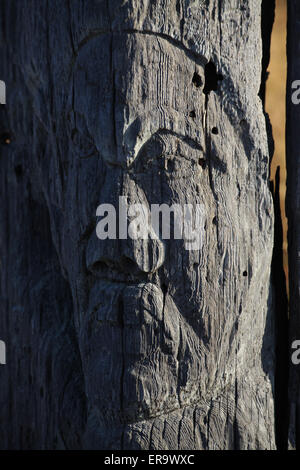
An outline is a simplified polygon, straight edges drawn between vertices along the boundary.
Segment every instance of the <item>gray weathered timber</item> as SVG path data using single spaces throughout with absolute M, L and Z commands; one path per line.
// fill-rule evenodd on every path
M 288 232 L 289 266 L 290 308 L 290 346 L 296 340 L 300 340 L 300 166 L 300 138 L 299 133 L 300 111 L 299 105 L 292 104 L 292 82 L 300 79 L 300 56 L 299 52 L 300 30 L 300 7 L 299 2 L 293 0 L 288 1 L 288 36 L 287 47 L 288 67 L 287 90 L 287 113 L 286 136 L 287 176 L 287 190 L 286 207 L 289 227 Z M 300 381 L 299 366 L 291 364 L 290 369 L 289 395 L 290 415 L 290 422 L 289 443 L 291 448 L 300 448 L 300 436 L 299 432 L 300 416 Z M 290 354 L 294 351 L 290 347 Z
M 274 385 L 274 346 L 270 277 L 273 237 L 273 207 L 268 185 L 269 154 L 265 119 L 259 94 L 262 58 L 260 0 L 193 1 L 83 0 L 1 1 L 0 76 L 7 84 L 7 105 L 0 110 L 3 141 L 0 164 L 1 339 L 6 341 L 8 351 L 7 366 L 1 366 L 0 401 L 1 405 L 0 448 L 119 449 L 267 449 L 275 448 L 273 391 Z M 159 204 L 201 203 L 205 209 L 205 238 L 200 250 L 186 250 L 182 240 L 99 240 L 96 236 L 96 207 L 101 203 L 117 204 L 120 195 L 130 203 Z

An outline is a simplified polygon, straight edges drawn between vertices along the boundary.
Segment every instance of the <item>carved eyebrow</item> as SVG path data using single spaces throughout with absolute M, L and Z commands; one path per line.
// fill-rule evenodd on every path
M 88 35 L 83 38 L 79 43 L 77 49 L 74 53 L 73 63 L 75 63 L 77 57 L 81 49 L 85 45 L 91 40 L 102 35 L 107 34 L 132 34 L 136 34 L 152 36 L 158 37 L 165 40 L 177 48 L 181 50 L 185 53 L 188 58 L 194 61 L 199 65 L 203 67 L 207 64 L 208 60 L 203 55 L 192 50 L 187 48 L 182 42 L 164 33 L 147 30 L 125 29 L 120 31 L 98 30 L 91 30 Z
M 195 139 L 168 129 L 161 128 L 151 135 L 151 136 L 142 146 L 138 152 L 135 158 L 128 168 L 129 169 L 131 169 L 136 163 L 139 159 L 140 155 L 143 151 L 146 145 L 156 136 L 167 136 L 169 135 L 175 137 L 183 142 L 193 149 L 195 150 L 195 149 L 203 152 L 203 148 Z
M 172 135 L 191 147 L 191 148 L 203 151 L 203 148 L 199 142 L 193 138 L 183 134 L 178 133 L 172 130 L 171 130 L 163 128 L 158 130 L 155 134 L 162 135 Z
M 187 136 L 181 134 L 171 130 L 165 129 L 160 129 L 152 135 L 143 145 L 140 149 L 135 159 L 127 169 L 129 170 L 135 165 L 139 158 L 140 154 L 143 150 L 145 145 L 156 135 L 160 136 L 161 135 L 171 135 L 179 139 L 183 142 L 188 145 L 193 149 L 196 149 L 203 152 L 203 147 L 194 138 Z M 212 166 L 217 168 L 220 172 L 224 174 L 227 170 L 227 166 L 226 162 L 222 161 L 217 155 L 210 153 L 209 158 Z

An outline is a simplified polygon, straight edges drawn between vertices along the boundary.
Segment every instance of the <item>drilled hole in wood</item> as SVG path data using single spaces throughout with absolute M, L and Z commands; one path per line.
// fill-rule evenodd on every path
M 194 119 L 196 116 L 196 114 L 194 110 L 192 110 L 191 112 L 190 110 L 189 116 Z
M 216 91 L 218 88 L 218 81 L 224 80 L 222 75 L 217 73 L 216 67 L 212 61 L 210 61 L 205 67 L 205 86 L 203 90 L 204 94 L 208 94 L 212 91 Z
M 212 130 L 212 134 L 218 135 L 218 128 L 217 127 L 213 127 Z
M 206 162 L 204 158 L 199 158 L 198 162 L 200 166 L 204 169 L 206 166 Z
M 247 271 L 244 271 L 243 274 L 244 277 L 247 277 L 248 274 Z
M 202 84 L 202 80 L 200 76 L 197 72 L 195 72 L 192 79 L 192 83 L 193 83 L 195 87 L 199 88 Z
M 9 145 L 11 142 L 11 138 L 10 133 L 6 132 L 2 134 L 1 133 L 0 140 L 1 144 L 4 145 Z

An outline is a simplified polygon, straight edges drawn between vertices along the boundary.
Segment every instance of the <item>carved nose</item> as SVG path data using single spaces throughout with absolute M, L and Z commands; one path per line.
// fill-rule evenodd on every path
M 106 182 L 102 189 L 100 199 L 102 203 L 98 206 L 96 215 L 100 218 L 88 242 L 86 250 L 86 264 L 88 269 L 95 274 L 103 274 L 103 271 L 116 271 L 133 275 L 154 273 L 164 263 L 165 249 L 163 242 L 156 236 L 148 218 L 147 229 L 143 237 L 131 230 L 129 220 L 132 216 L 130 209 L 138 204 L 143 207 L 143 214 L 150 214 L 147 200 L 143 191 L 123 169 L 114 167 L 107 169 Z
M 121 262 L 125 268 L 131 267 L 135 271 L 148 274 L 156 271 L 160 268 L 164 261 L 165 250 L 162 241 L 158 239 L 142 240 L 134 240 L 128 239 L 126 243 L 122 243 L 123 247 L 123 251 L 121 259 Z
M 161 240 L 157 239 L 139 240 L 141 239 L 133 240 L 129 238 L 125 240 L 111 239 L 100 240 L 97 236 L 95 232 L 89 240 L 86 252 L 86 264 L 89 271 L 96 275 L 103 275 L 106 270 L 117 271 L 135 276 L 142 274 L 149 274 L 154 272 L 160 268 L 164 261 L 165 249 Z

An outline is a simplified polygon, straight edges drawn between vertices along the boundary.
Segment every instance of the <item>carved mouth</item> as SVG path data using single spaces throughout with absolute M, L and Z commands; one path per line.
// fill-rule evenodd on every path
M 171 324 L 167 329 L 164 317 L 164 295 L 161 289 L 151 282 L 125 283 L 100 279 L 95 284 L 90 293 L 90 304 L 86 317 L 84 329 L 84 342 L 83 347 L 87 360 L 84 365 L 89 371 L 89 376 L 94 378 L 89 385 L 88 394 L 107 417 L 111 414 L 123 422 L 130 422 L 142 419 L 147 419 L 154 415 L 161 413 L 163 409 L 174 409 L 178 404 L 178 398 L 176 393 L 177 371 L 177 364 L 176 353 L 172 351 L 172 343 L 179 341 L 173 337 Z M 164 363 L 165 367 L 162 378 L 159 364 Z
M 140 271 L 136 266 L 135 263 L 128 258 L 122 257 L 118 264 L 112 262 L 108 260 L 101 260 L 94 264 L 90 270 L 95 277 L 100 280 L 107 281 L 115 283 L 121 283 L 127 285 L 137 284 L 141 282 L 145 282 L 149 281 L 149 275 Z
M 188 367 L 198 361 L 200 367 L 201 356 L 206 353 L 201 348 L 198 339 L 193 331 L 181 316 L 169 294 L 152 282 L 132 282 L 131 284 L 99 279 L 92 288 L 90 294 L 90 304 L 84 321 L 81 348 L 85 358 L 84 365 L 87 370 L 86 376 L 92 378 L 87 385 L 87 392 L 91 400 L 100 412 L 103 419 L 120 423 L 128 423 L 152 418 L 179 408 L 182 402 L 189 403 L 199 399 L 201 392 L 199 388 L 199 374 L 192 374 Z M 179 378 L 182 384 L 178 388 Z
M 98 324 L 122 327 L 128 325 L 128 321 L 124 316 L 124 311 L 120 312 L 122 303 L 122 311 L 124 308 L 124 292 L 128 289 L 132 288 L 142 296 L 142 292 L 145 286 L 151 285 L 157 292 L 162 293 L 161 289 L 154 283 L 149 281 L 146 276 L 139 278 L 133 276 L 129 280 L 127 275 L 120 271 L 109 268 L 107 271 L 105 269 L 98 273 L 96 281 L 91 289 L 87 317 L 92 318 L 96 317 Z M 139 319 L 136 323 L 136 326 L 139 330 L 143 323 L 142 319 L 143 305 L 138 305 L 141 310 L 138 315 Z M 130 306 L 125 305 L 126 309 L 130 318 Z M 151 317 L 152 313 L 150 309 L 148 313 Z M 135 298 L 138 299 L 138 293 Z M 125 301 L 125 304 L 129 303 Z

